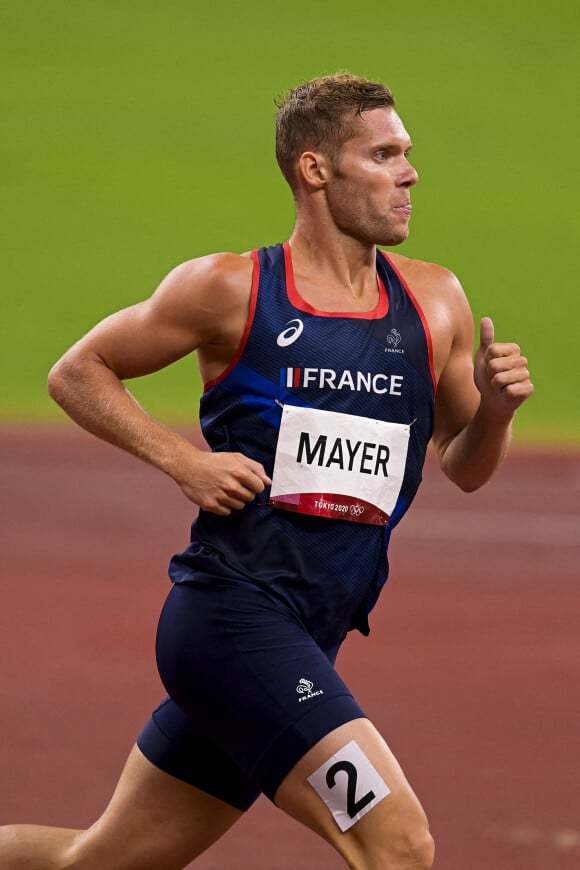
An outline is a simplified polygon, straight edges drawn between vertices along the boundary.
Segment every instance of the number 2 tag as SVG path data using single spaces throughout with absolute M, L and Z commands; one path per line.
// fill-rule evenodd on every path
M 380 801 L 390 793 L 389 788 L 355 741 L 352 740 L 336 753 L 309 777 L 308 781 L 326 804 L 340 829 L 344 832 L 352 826 Z

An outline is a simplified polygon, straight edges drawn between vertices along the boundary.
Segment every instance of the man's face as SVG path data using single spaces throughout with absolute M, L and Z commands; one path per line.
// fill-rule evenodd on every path
M 392 108 L 378 108 L 363 112 L 357 123 L 357 132 L 342 147 L 339 158 L 333 166 L 326 188 L 328 205 L 335 224 L 343 233 L 367 244 L 395 245 L 405 240 L 409 232 L 408 224 L 411 212 L 410 189 L 419 177 L 407 158 L 412 142 L 397 113 Z

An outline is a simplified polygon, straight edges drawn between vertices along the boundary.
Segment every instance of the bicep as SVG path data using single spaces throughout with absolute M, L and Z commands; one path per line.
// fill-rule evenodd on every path
M 120 380 L 135 378 L 160 370 L 213 339 L 219 325 L 219 318 L 211 301 L 216 296 L 206 264 L 193 262 L 177 267 L 167 276 L 150 298 L 113 314 L 103 320 L 70 349 L 67 356 L 74 359 L 101 363 L 115 373 Z
M 193 330 L 176 320 L 155 310 L 149 299 L 109 316 L 95 327 L 71 349 L 71 353 L 83 358 L 90 358 L 102 363 L 110 369 L 122 380 L 143 376 L 159 370 L 186 355 L 198 346 L 200 339 Z

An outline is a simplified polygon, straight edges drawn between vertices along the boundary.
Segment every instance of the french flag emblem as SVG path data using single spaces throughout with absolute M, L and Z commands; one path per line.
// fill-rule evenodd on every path
M 302 379 L 301 374 L 302 370 L 298 367 L 286 367 L 280 369 L 280 386 L 288 388 L 295 387 L 300 387 Z

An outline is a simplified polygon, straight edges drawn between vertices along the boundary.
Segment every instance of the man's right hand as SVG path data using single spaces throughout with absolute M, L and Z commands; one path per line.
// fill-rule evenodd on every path
M 202 509 L 221 516 L 229 515 L 234 510 L 239 510 L 254 499 L 257 494 L 262 492 L 271 481 L 260 463 L 247 457 L 240 453 L 222 452 L 215 453 L 199 451 L 194 463 L 188 466 L 188 473 L 184 476 L 182 467 L 175 478 L 185 495 Z

